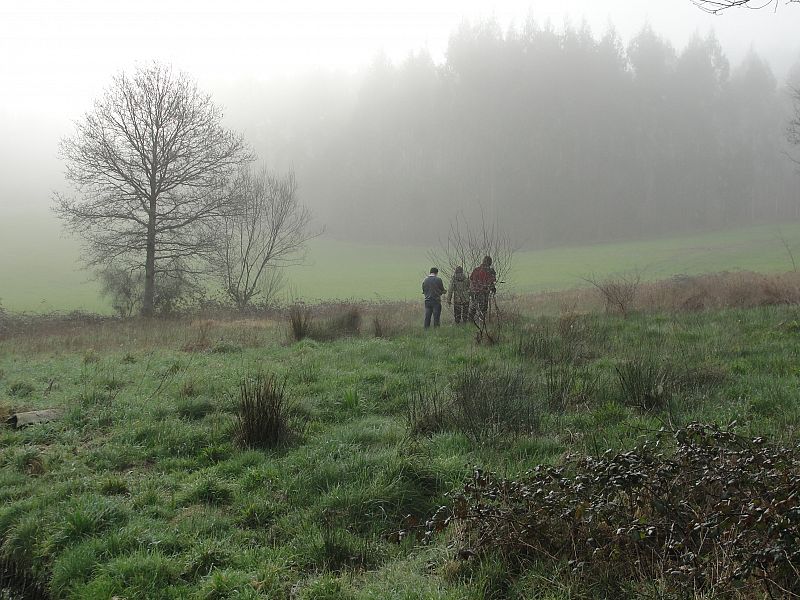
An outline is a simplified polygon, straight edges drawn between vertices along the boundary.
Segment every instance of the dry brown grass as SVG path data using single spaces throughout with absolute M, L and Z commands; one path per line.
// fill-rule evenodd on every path
M 286 341 L 285 318 L 280 312 L 246 315 L 216 311 L 212 316 L 196 314 L 168 319 L 125 319 L 79 313 L 44 315 L 3 315 L 0 330 L 0 342 L 8 340 L 15 352 L 88 352 L 144 350 L 168 347 L 190 351 L 205 351 L 221 342 L 232 343 L 246 349 Z M 665 280 L 640 283 L 633 310 L 640 312 L 694 311 L 727 308 L 746 308 L 783 304 L 800 304 L 800 272 L 765 274 L 743 271 L 690 276 L 676 276 Z M 561 315 L 565 327 L 579 314 L 604 311 L 605 300 L 595 287 L 584 287 L 567 290 L 523 295 L 501 294 L 496 301 L 505 315 Z M 373 323 L 378 319 L 384 337 L 421 329 L 423 311 L 421 302 L 367 303 L 357 304 L 363 323 L 361 335 L 375 336 Z M 323 303 L 310 306 L 315 320 L 331 320 L 356 304 L 349 301 Z M 444 307 L 443 323 L 449 323 L 448 308 Z
M 227 319 L 219 318 L 211 319 L 190 317 L 167 319 L 121 319 L 113 317 L 76 318 L 72 315 L 47 315 L 10 317 L 11 324 L 0 341 L 7 340 L 13 345 L 15 352 L 65 352 L 145 350 L 168 347 L 190 351 L 205 351 L 220 342 L 234 342 L 241 347 L 256 347 L 272 341 L 280 323 L 274 319 L 251 317 L 244 318 L 234 315 Z
M 665 280 L 642 285 L 637 306 L 639 310 L 650 311 L 690 311 L 727 308 L 753 308 L 753 307 L 800 303 L 800 273 L 794 271 L 785 273 L 764 274 L 747 271 L 726 272 L 694 276 L 678 276 Z
M 800 272 L 793 272 L 766 274 L 747 271 L 736 271 L 691 276 L 681 275 L 663 280 L 639 283 L 633 310 L 640 312 L 674 312 L 734 308 L 743 308 L 800 303 Z M 507 297 L 504 301 L 515 304 L 522 313 L 543 314 L 586 313 L 604 311 L 606 301 L 604 297 L 594 286 L 520 296 Z
M 8 417 L 12 414 L 13 410 L 11 406 L 4 401 L 0 401 L 0 423 L 4 423 Z

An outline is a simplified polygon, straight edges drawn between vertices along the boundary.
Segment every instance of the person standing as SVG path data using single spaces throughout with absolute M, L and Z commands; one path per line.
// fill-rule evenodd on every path
M 492 266 L 492 258 L 488 255 L 483 258 L 482 263 L 473 270 L 470 276 L 470 300 L 469 317 L 471 321 L 475 322 L 476 317 L 483 321 L 485 320 L 489 305 L 490 294 L 496 293 L 496 273 Z
M 446 292 L 442 279 L 438 277 L 438 268 L 432 267 L 429 274 L 422 283 L 422 289 L 425 299 L 425 311 L 424 328 L 429 328 L 431 324 L 431 317 L 433 317 L 433 327 L 440 327 L 441 305 L 441 298 Z
M 455 270 L 448 289 L 447 298 L 447 304 L 453 306 L 455 324 L 466 324 L 468 317 L 468 313 L 470 298 L 470 283 L 465 274 L 462 266 L 457 266 Z

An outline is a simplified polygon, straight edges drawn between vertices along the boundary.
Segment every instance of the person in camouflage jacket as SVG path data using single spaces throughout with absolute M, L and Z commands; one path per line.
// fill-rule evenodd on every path
M 447 294 L 447 304 L 453 306 L 455 324 L 466 324 L 468 317 L 468 313 L 470 301 L 470 282 L 465 273 L 462 266 L 457 266 L 451 279 Z

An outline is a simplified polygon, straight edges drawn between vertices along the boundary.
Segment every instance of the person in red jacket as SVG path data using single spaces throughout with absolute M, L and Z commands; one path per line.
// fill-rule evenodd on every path
M 470 302 L 469 317 L 471 321 L 475 322 L 476 318 L 484 320 L 488 311 L 490 295 L 496 292 L 496 273 L 492 266 L 492 261 L 491 257 L 487 255 L 483 259 L 482 263 L 474 269 L 470 275 Z

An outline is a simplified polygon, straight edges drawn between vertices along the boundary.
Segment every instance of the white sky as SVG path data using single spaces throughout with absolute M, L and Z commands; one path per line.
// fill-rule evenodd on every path
M 7 185 L 22 165 L 41 164 L 48 173 L 53 169 L 58 139 L 71 131 L 69 122 L 82 116 L 116 72 L 152 58 L 167 62 L 195 76 L 203 88 L 213 93 L 234 81 L 285 76 L 319 67 L 352 71 L 371 62 L 380 51 L 398 61 L 414 50 L 427 47 L 437 61 L 442 59 L 450 33 L 464 20 L 495 16 L 503 26 L 522 22 L 531 13 L 540 23 L 549 20 L 557 26 L 569 18 L 574 24 L 585 19 L 598 34 L 612 22 L 626 43 L 646 22 L 680 48 L 694 31 L 704 34 L 713 27 L 734 65 L 751 46 L 770 61 L 780 80 L 800 53 L 800 5 L 782 6 L 776 11 L 732 10 L 717 18 L 704 13 L 685 0 L 404 0 L 394 3 L 371 0 L 137 0 L 0 0 L 0 159 L 0 177 Z M 31 183 L 17 178 L 19 192 Z M 0 208 L 11 201 L 6 194 L 0 198 Z
M 136 2 L 113 0 L 4 0 L 0 1 L 0 104 L 6 113 L 83 111 L 116 71 L 153 58 L 172 63 L 196 76 L 207 87 L 218 81 L 284 75 L 318 66 L 351 70 L 371 61 L 379 50 L 398 60 L 412 50 L 426 46 L 436 58 L 442 57 L 449 35 L 462 20 L 494 16 L 504 25 L 524 20 L 531 13 L 539 20 L 561 24 L 565 17 L 577 22 L 585 18 L 597 33 L 613 23 L 626 41 L 646 22 L 680 47 L 694 31 L 706 32 L 713 26 L 728 54 L 735 60 L 751 45 L 771 61 L 779 77 L 800 53 L 800 7 L 784 6 L 777 11 L 732 10 L 717 18 L 703 13 L 687 0 L 409 0 L 393 3 L 370 0 L 213 0 L 140 0 Z

